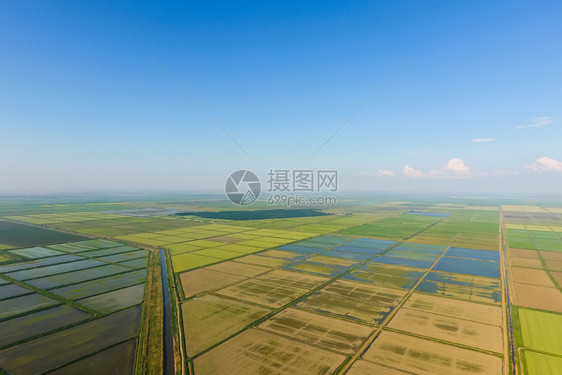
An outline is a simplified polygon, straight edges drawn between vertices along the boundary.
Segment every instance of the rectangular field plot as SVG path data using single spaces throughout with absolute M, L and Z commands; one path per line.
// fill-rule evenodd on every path
M 377 364 L 369 361 L 363 360 L 357 360 L 350 368 L 346 375 L 374 375 L 372 374 L 381 375 L 404 375 L 408 373 L 402 371 Z
M 532 375 L 551 374 L 558 374 L 562 368 L 562 357 L 552 356 L 527 350 L 523 350 L 526 374 Z
M 204 295 L 198 298 L 190 300 L 182 304 L 182 313 L 187 355 L 191 357 L 229 337 L 245 327 L 249 324 L 269 313 L 270 309 L 255 306 L 232 300 L 211 295 Z
M 130 268 L 123 267 L 116 265 L 104 265 L 104 266 L 92 268 L 71 272 L 44 277 L 27 281 L 26 283 L 38 288 L 47 289 L 53 288 L 65 285 L 74 284 L 117 274 L 131 271 Z
M 143 283 L 146 276 L 146 270 L 139 270 L 137 271 L 129 272 L 82 283 L 49 290 L 51 293 L 59 295 L 72 300 L 88 297 L 93 295 L 100 294 L 137 284 Z
M 445 250 L 447 246 L 430 245 L 426 244 L 410 243 L 404 243 L 395 247 L 386 253 L 385 255 L 396 257 L 406 258 L 411 259 L 431 261 L 435 261 Z
M 298 261 L 290 264 L 283 267 L 283 269 L 291 270 L 309 273 L 318 275 L 325 276 L 333 277 L 343 273 L 347 270 L 348 266 L 339 265 L 322 263 L 305 260 L 306 261 Z
M 419 338 L 389 331 L 383 331 L 364 355 L 364 359 L 413 373 L 430 375 L 441 374 L 472 375 L 476 374 L 487 375 L 502 375 L 502 361 L 499 357 Z
M 0 336 L 0 347 L 7 345 L 41 334 L 78 322 L 93 318 L 90 314 L 65 305 L 60 306 L 25 315 L 20 317 L 0 322 L 0 332 L 3 332 Z
M 493 325 L 501 326 L 502 322 L 502 309 L 499 307 L 476 303 L 469 302 L 417 293 L 415 293 L 404 303 L 404 308 L 409 310 L 414 309 L 457 318 Z
M 236 275 L 248 277 L 253 277 L 262 274 L 271 270 L 270 268 L 247 264 L 235 262 L 223 262 L 218 264 L 209 266 L 204 269 Z
M 249 255 L 234 260 L 237 262 L 256 265 L 266 267 L 280 267 L 285 265 L 291 262 L 291 260 L 271 257 L 264 256 L 258 255 Z
M 55 250 L 42 247 L 35 247 L 31 248 L 13 250 L 9 251 L 9 253 L 21 256 L 22 257 L 30 259 L 36 259 L 54 256 L 59 255 L 63 255 L 64 253 L 60 251 Z
M 369 237 L 392 240 L 401 240 L 422 230 L 440 220 L 439 218 L 413 215 L 400 215 L 402 216 L 385 218 L 372 223 L 356 226 L 339 231 L 338 234 L 345 234 Z
M 122 262 L 116 263 L 119 265 L 132 268 L 135 269 L 139 269 L 146 268 L 148 264 L 148 257 L 143 257 L 145 258 L 141 258 L 133 260 Z
M 387 265 L 388 269 L 381 267 L 374 268 L 379 270 L 385 273 L 376 273 L 371 269 L 370 264 L 366 264 L 346 275 L 342 278 L 349 280 L 367 283 L 382 287 L 396 288 L 411 289 L 416 284 L 420 277 L 415 278 L 404 276 L 405 275 L 414 274 L 419 272 L 411 272 L 400 270 L 407 267 L 398 267 L 397 265 L 395 272 Z
M 387 256 L 380 256 L 373 259 L 372 262 L 394 265 L 398 265 L 417 268 L 423 269 L 427 269 L 433 265 L 434 261 L 426 261 L 411 259 L 400 258 Z
M 477 260 L 453 258 L 443 257 L 445 258 L 440 259 L 434 268 L 434 270 L 439 271 L 457 273 L 478 276 L 498 278 L 500 277 L 499 262 L 481 261 Z
M 452 257 L 473 259 L 476 260 L 484 260 L 500 262 L 500 256 L 498 251 L 485 250 L 471 249 L 466 248 L 450 247 L 445 254 L 445 256 Z
M 0 301 L 0 319 L 18 315 L 27 312 L 50 306 L 53 306 L 59 304 L 59 302 L 39 294 L 32 294 L 28 295 L 17 297 L 6 300 Z
M 501 303 L 501 283 L 499 279 L 490 278 L 450 273 L 434 272 L 430 272 L 420 284 L 416 290 L 417 291 L 450 297 L 477 302 L 497 303 Z
M 513 289 L 511 289 L 513 303 L 521 306 L 545 310 L 556 311 L 562 313 L 562 295 L 558 289 L 551 287 L 547 287 L 518 283 L 513 283 Z
M 510 267 L 511 274 L 513 282 L 543 286 L 550 287 L 554 287 L 554 285 L 549 277 L 545 271 L 541 269 L 533 269 L 518 267 Z
M 174 268 L 174 272 L 181 272 L 211 264 L 216 263 L 221 261 L 221 259 L 212 257 L 199 255 L 188 253 L 172 256 L 172 263 Z
M 0 300 L 32 293 L 33 291 L 30 290 L 26 288 L 13 284 L 7 284 L 9 285 L 4 285 L 0 286 Z
M 303 295 L 307 292 L 307 289 L 275 284 L 259 280 L 250 279 L 218 291 L 216 293 L 226 296 L 271 307 L 277 308 L 287 304 L 297 298 Z
M 562 340 L 560 340 L 562 333 L 562 315 L 554 313 L 518 308 L 521 328 L 521 332 L 523 343 L 526 348 L 559 355 L 562 355 Z
M 132 374 L 133 370 L 136 346 L 136 340 L 129 340 L 129 341 L 119 344 L 111 348 L 102 351 L 54 371 L 48 374 L 55 375 L 67 375 L 80 374 L 85 375 L 97 373 L 110 374 Z
M 459 319 L 455 317 L 444 316 L 423 311 L 401 308 L 387 326 L 391 328 L 412 333 L 418 335 L 429 337 L 442 341 L 447 341 L 499 353 L 503 351 L 503 340 L 501 327 L 467 320 Z
M 356 352 L 372 331 L 371 327 L 361 325 L 333 318 L 294 309 L 286 309 L 261 324 L 259 328 L 303 341 L 310 344 L 314 344 L 320 346 L 346 354 L 352 354 Z
M 144 298 L 144 283 L 113 291 L 78 300 L 79 303 L 92 309 L 104 313 L 109 313 L 128 307 L 140 304 Z
M 22 224 L 5 221 L 0 221 L 0 243 L 16 247 L 31 247 L 41 245 L 65 242 L 76 241 L 83 239 L 85 237 L 75 235 Z
M 136 307 L 113 314 L 61 331 L 44 336 L 0 351 L 0 367 L 13 374 L 34 374 L 47 372 L 88 355 L 95 353 L 105 348 L 124 341 L 137 335 L 140 317 L 140 308 Z
M 130 252 L 129 252 L 112 255 L 98 258 L 100 260 L 102 260 L 108 262 L 120 262 L 142 258 L 147 256 L 147 251 L 145 250 L 138 250 Z
M 183 273 L 179 275 L 185 298 L 188 298 L 207 291 L 211 291 L 226 287 L 226 286 L 240 282 L 247 279 L 247 277 L 221 272 L 211 270 L 206 268 L 203 268 Z
M 84 251 L 94 249 L 93 247 L 82 244 L 76 243 L 62 243 L 64 244 L 60 244 L 45 246 L 46 247 L 50 249 L 59 250 L 65 252 L 75 253 Z
M 86 259 L 79 261 L 48 266 L 26 270 L 17 271 L 5 274 L 8 276 L 17 280 L 27 280 L 32 279 L 74 271 L 106 265 L 106 263 L 91 259 Z
M 80 253 L 79 255 L 85 256 L 93 258 L 113 255 L 117 254 L 130 252 L 133 251 L 138 250 L 137 248 L 128 246 L 116 246 L 118 247 L 113 247 L 105 249 L 102 249 L 92 250 Z
M 509 258 L 511 265 L 512 266 L 525 267 L 530 268 L 534 268 L 541 269 L 544 267 L 539 259 L 535 259 L 522 257 L 513 257 L 513 256 Z
M 194 360 L 194 373 L 210 375 L 235 374 L 310 374 L 325 375 L 332 374 L 346 358 L 344 355 L 338 354 L 295 341 L 258 329 L 250 329 L 215 348 Z
M 373 256 L 373 254 L 347 251 L 339 249 L 332 249 L 321 253 L 320 255 L 325 256 L 335 257 L 357 261 L 367 260 Z
M 272 283 L 277 284 L 293 287 L 297 287 L 307 289 L 312 289 L 316 287 L 329 280 L 328 278 L 310 275 L 294 272 L 285 271 L 281 270 L 275 270 L 256 277 L 255 278 L 256 280 L 260 280 Z
M 299 307 L 313 311 L 346 318 L 350 320 L 360 321 L 370 324 L 380 324 L 395 307 L 406 292 L 402 290 L 391 289 L 373 286 L 346 280 L 339 280 L 331 284 L 307 297 L 296 305 Z

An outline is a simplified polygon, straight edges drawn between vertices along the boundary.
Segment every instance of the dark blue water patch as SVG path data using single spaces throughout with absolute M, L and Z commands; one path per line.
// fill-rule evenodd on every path
M 405 213 L 405 214 L 410 215 L 417 215 L 433 217 L 447 217 L 451 215 L 448 213 L 429 212 L 415 211 L 410 211 Z
M 376 239 L 362 238 L 352 241 L 346 244 L 353 246 L 362 247 L 381 248 L 381 249 L 389 247 L 397 243 L 396 241 Z
M 397 252 L 410 252 L 415 253 L 432 255 L 436 256 L 440 256 L 443 252 L 445 248 L 439 249 L 428 248 L 418 247 L 404 246 L 400 245 L 394 248 L 390 251 L 392 252 L 396 251 Z
M 330 256 L 347 259 L 356 260 L 365 260 L 371 257 L 372 255 L 373 254 L 360 253 L 356 252 L 344 251 L 336 249 L 332 249 L 334 250 L 329 250 L 321 254 L 321 255 L 326 256 Z
M 480 260 L 484 260 L 495 261 L 499 262 L 500 258 L 500 255 L 498 251 L 484 250 L 464 248 L 451 247 L 445 254 L 446 256 L 453 257 L 466 258 Z
M 291 245 L 285 245 L 283 246 L 275 248 L 277 249 L 286 251 L 297 252 L 305 253 L 310 254 L 315 254 L 325 250 L 326 249 L 318 248 L 314 248 L 305 246 Z
M 299 246 L 303 246 L 316 248 L 327 249 L 336 246 L 335 244 L 329 243 L 320 242 L 312 241 L 299 241 L 301 242 L 294 243 L 291 245 Z
M 385 256 L 376 257 L 372 262 L 387 264 L 400 265 L 417 268 L 421 268 L 425 269 L 430 267 L 434 263 L 431 261 L 426 261 L 410 259 Z
M 333 249 L 334 250 L 345 252 L 345 251 L 352 252 L 375 255 L 383 251 L 384 249 L 367 248 L 357 247 L 346 245 L 341 245 Z
M 457 273 L 469 275 L 500 278 L 499 262 L 493 262 L 467 259 L 449 258 L 445 257 L 440 259 L 434 268 L 434 270 L 440 271 Z
M 348 266 L 335 265 L 308 261 L 305 260 L 301 261 L 297 261 L 282 267 L 282 269 L 290 270 L 307 273 L 324 276 L 334 277 L 339 275 L 345 272 L 348 268 Z M 318 267 L 318 269 L 314 270 L 313 267 Z

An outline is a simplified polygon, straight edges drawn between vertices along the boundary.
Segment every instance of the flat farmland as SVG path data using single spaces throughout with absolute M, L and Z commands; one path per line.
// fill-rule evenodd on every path
M 486 374 L 495 375 L 502 374 L 503 363 L 499 357 L 416 337 L 388 331 L 383 331 L 370 348 L 364 353 L 363 358 L 369 361 L 401 370 L 421 374 Z
M 264 331 L 256 329 L 250 329 L 215 348 L 194 360 L 194 369 L 196 373 L 209 375 L 234 374 L 284 373 L 289 374 L 332 374 L 346 358 L 345 356 L 292 340 Z

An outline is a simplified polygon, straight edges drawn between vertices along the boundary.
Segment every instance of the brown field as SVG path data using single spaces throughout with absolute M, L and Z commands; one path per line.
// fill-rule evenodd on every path
M 558 271 L 562 271 L 562 261 L 552 260 L 545 260 L 545 263 L 547 267 L 549 270 Z
M 510 258 L 511 262 L 511 265 L 514 266 L 522 267 L 537 268 L 542 269 L 543 267 L 541 262 L 539 259 L 520 257 L 512 257 Z
M 271 307 L 279 308 L 306 293 L 309 290 L 300 288 L 276 284 L 254 279 L 250 279 L 218 291 L 215 293 Z
M 464 301 L 422 294 L 414 293 L 407 301 L 404 305 L 404 309 L 416 309 L 444 315 L 493 325 L 502 326 L 502 309 L 499 307 Z
M 280 270 L 275 270 L 256 277 L 255 279 L 265 281 L 270 283 L 292 287 L 295 287 L 307 289 L 312 289 L 329 280 L 329 279 L 324 277 L 288 271 Z
M 562 272 L 551 272 L 552 277 L 553 277 L 558 284 L 558 285 L 562 287 Z
M 562 261 L 562 252 L 544 251 L 540 251 L 541 256 L 546 260 Z
M 454 374 L 458 375 L 471 374 L 477 374 L 498 375 L 502 373 L 502 361 L 499 357 L 415 337 L 388 331 L 383 331 L 373 344 L 366 352 L 363 357 L 368 360 L 388 366 L 418 374 L 440 374 L 447 375 Z
M 512 267 L 511 270 L 512 280 L 517 283 L 521 283 L 549 287 L 554 287 L 553 283 L 544 270 L 533 269 L 517 267 Z
M 530 258 L 539 259 L 537 251 L 533 250 L 521 249 L 511 249 L 511 256 L 514 257 L 519 257 Z
M 246 264 L 231 261 L 229 262 L 225 262 L 205 267 L 206 270 L 211 270 L 235 275 L 249 277 L 253 277 L 272 270 L 269 268 Z
M 513 299 L 514 303 L 521 306 L 553 311 L 562 312 L 562 295 L 556 288 L 552 288 L 518 283 L 513 283 L 514 287 L 512 293 L 514 298 Z
M 345 280 L 339 280 L 317 292 L 313 294 L 298 304 L 298 306 L 318 312 L 323 312 L 358 321 L 362 321 L 368 324 L 378 324 L 391 312 L 398 302 L 406 293 L 407 291 L 379 287 Z
M 240 330 L 250 323 L 269 313 L 268 309 L 242 303 L 211 295 L 205 295 L 188 301 L 182 304 L 182 313 L 187 355 L 191 356 L 195 355 L 226 338 Z
M 314 344 L 346 354 L 354 354 L 372 331 L 371 327 L 361 325 L 341 320 L 312 313 L 289 308 L 269 319 L 260 325 L 259 328 L 274 332 L 283 335 L 299 339 L 308 343 Z
M 345 375 L 401 375 L 407 374 L 405 372 L 380 365 L 364 360 L 359 360 L 354 363 L 350 369 Z
M 247 279 L 246 277 L 214 271 L 206 269 L 199 269 L 193 271 L 180 274 L 180 278 L 185 298 L 188 298 L 203 292 L 215 290 Z
M 500 353 L 503 349 L 502 331 L 500 327 L 452 317 L 439 315 L 422 311 L 410 309 L 400 309 L 387 326 L 391 328 L 441 340 Z
M 258 329 L 250 329 L 215 348 L 194 360 L 195 374 L 215 375 L 232 374 L 313 374 L 320 375 L 333 373 L 345 359 L 345 356 L 327 351 L 298 342 Z

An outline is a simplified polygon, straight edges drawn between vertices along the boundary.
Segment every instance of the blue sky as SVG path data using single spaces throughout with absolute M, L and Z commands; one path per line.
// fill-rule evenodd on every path
M 246 167 L 264 176 L 269 168 L 338 168 L 343 190 L 506 192 L 557 193 L 562 185 L 562 42 L 562 3 L 556 1 L 454 2 L 351 1 L 345 2 L 269 1 L 105 2 L 32 2 L 8 0 L 0 3 L 0 136 L 0 193 L 19 193 L 83 191 L 220 191 L 229 172 Z M 175 79 L 241 144 L 254 159 L 249 158 L 154 64 L 155 60 Z M 408 64 L 309 162 L 309 156 L 407 60 Z

